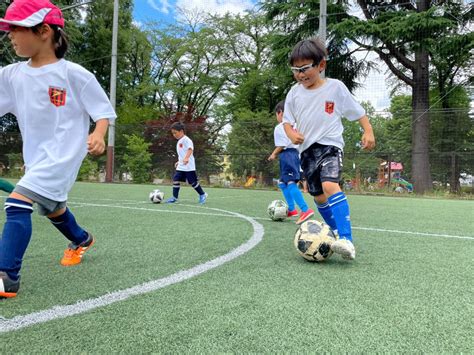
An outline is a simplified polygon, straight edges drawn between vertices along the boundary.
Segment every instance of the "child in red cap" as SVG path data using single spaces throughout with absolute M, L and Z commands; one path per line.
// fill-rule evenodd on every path
M 105 148 L 104 138 L 110 120 L 115 120 L 116 115 L 105 93 L 92 73 L 78 65 L 63 59 L 68 47 L 67 37 L 63 29 L 64 19 L 60 9 L 47 0 L 15 0 L 8 8 L 4 17 L 0 22 L 0 30 L 7 32 L 17 56 L 29 59 L 0 69 L 0 116 L 10 112 L 17 117 L 23 141 L 23 156 L 25 164 L 25 173 L 5 202 L 6 218 L 0 243 L 0 298 L 15 297 L 19 289 L 21 263 L 32 234 L 31 214 L 33 210 L 33 203 L 37 203 L 39 215 L 47 216 L 52 223 L 70 242 L 61 261 L 62 265 L 67 266 L 79 264 L 83 255 L 94 243 L 94 237 L 78 225 L 73 215 L 66 206 L 67 196 L 74 183 L 83 160 L 88 152 L 94 155 L 102 154 Z M 94 131 L 89 135 L 90 117 L 96 124 Z

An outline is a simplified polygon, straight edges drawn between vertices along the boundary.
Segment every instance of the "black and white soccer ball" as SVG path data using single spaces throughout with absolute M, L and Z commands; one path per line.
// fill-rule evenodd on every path
M 149 198 L 152 203 L 157 203 L 155 204 L 161 203 L 164 199 L 164 192 L 163 192 L 158 189 L 156 189 L 149 193 Z
M 330 246 L 337 240 L 337 236 L 335 235 L 327 224 L 314 220 L 310 220 L 303 223 L 296 232 L 294 240 L 294 244 L 299 254 L 305 259 L 311 261 L 320 262 L 329 258 L 333 253 Z
M 278 200 L 273 200 L 268 206 L 267 210 L 268 214 L 273 221 L 281 221 L 287 218 L 288 211 L 288 207 L 286 203 L 284 201 Z

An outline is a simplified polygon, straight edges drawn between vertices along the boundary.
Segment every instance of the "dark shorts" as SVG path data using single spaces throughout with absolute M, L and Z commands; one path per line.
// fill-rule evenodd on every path
M 196 171 L 176 171 L 173 177 L 173 181 L 186 182 L 186 181 L 190 184 L 192 185 L 198 181 Z
M 343 153 L 340 148 L 333 146 L 327 146 L 315 143 L 301 153 L 301 163 L 303 171 L 307 181 L 309 193 L 313 196 L 317 196 L 323 194 L 322 182 L 332 182 L 339 183 L 342 176 L 342 165 Z
M 297 183 L 300 179 L 300 162 L 298 150 L 293 148 L 288 149 L 284 150 L 279 154 L 280 170 L 280 182 L 287 184 L 292 181 Z

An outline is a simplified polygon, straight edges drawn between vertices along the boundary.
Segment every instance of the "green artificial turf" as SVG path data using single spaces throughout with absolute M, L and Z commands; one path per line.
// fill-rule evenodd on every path
M 154 205 L 147 202 L 147 196 L 154 186 L 89 184 L 77 183 L 70 196 L 70 206 L 78 221 L 97 237 L 97 243 L 85 256 L 81 265 L 69 268 L 60 267 L 59 260 L 67 242 L 45 219 L 35 214 L 33 239 L 25 257 L 21 290 L 17 298 L 0 302 L 0 316 L 8 318 L 92 298 L 166 276 L 220 256 L 239 246 L 252 236 L 253 228 L 246 220 L 214 215 L 223 213 L 209 208 L 231 211 L 255 218 L 265 229 L 263 241 L 245 255 L 196 277 L 165 288 L 75 316 L 43 323 L 0 335 L 0 352 L 165 352 L 292 352 L 470 352 L 474 348 L 473 331 L 474 239 L 452 238 L 447 236 L 474 236 L 474 202 L 466 201 L 366 196 L 349 196 L 357 253 L 356 261 L 348 262 L 335 255 L 325 262 L 318 264 L 307 262 L 299 256 L 293 246 L 294 221 L 273 222 L 266 219 L 266 207 L 270 201 L 283 198 L 277 191 L 207 189 L 209 199 L 206 208 L 198 207 L 196 194 L 191 188 L 183 188 L 180 203 L 175 205 Z M 393 230 L 447 235 L 443 237 L 401 233 Z M 169 198 L 172 187 L 160 187 Z M 377 231 L 370 228 L 392 230 L 388 232 Z

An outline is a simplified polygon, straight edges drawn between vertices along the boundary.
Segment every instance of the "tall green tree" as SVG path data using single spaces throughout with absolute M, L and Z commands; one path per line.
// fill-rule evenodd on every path
M 286 87 L 291 87 L 293 80 L 291 73 L 288 69 L 288 57 L 297 42 L 317 35 L 319 27 L 320 0 L 312 0 L 304 1 L 298 0 L 262 0 L 261 7 L 273 27 L 270 35 L 273 53 L 272 59 L 279 71 L 279 75 L 283 75 L 287 78 Z M 351 91 L 358 87 L 358 78 L 363 77 L 372 66 L 371 62 L 357 59 L 354 55 L 359 49 L 351 49 L 346 39 L 335 35 L 329 30 L 327 35 L 328 65 L 325 74 L 329 77 L 339 79 L 345 83 Z M 350 6 L 350 2 L 346 0 L 329 0 L 327 4 L 327 16 L 328 30 L 332 24 L 336 24 L 350 17 L 348 13 Z
M 432 188 L 429 157 L 430 115 L 429 110 L 430 72 L 430 60 L 434 55 L 438 39 L 448 36 L 453 30 L 459 26 L 459 20 L 455 17 L 440 15 L 440 11 L 450 6 L 450 2 L 431 0 L 419 0 L 412 2 L 401 0 L 390 1 L 358 0 L 357 2 L 363 12 L 365 19 L 354 16 L 344 19 L 340 23 L 332 25 L 331 29 L 337 36 L 351 40 L 361 48 L 376 52 L 396 77 L 412 89 L 412 154 L 411 161 L 415 192 L 422 193 Z M 464 47 L 457 50 L 463 51 Z
M 227 152 L 230 156 L 230 160 L 231 164 L 230 171 L 234 174 L 245 178 L 244 174 L 249 176 L 253 173 L 258 176 L 261 173 L 266 184 L 272 184 L 272 178 L 278 176 L 278 172 L 277 165 L 266 160 L 274 148 L 273 136 L 273 132 L 276 122 L 275 115 L 264 111 L 255 112 L 248 109 L 243 109 L 236 113 L 236 118 L 233 123 L 231 132 L 228 138 Z
M 131 174 L 134 182 L 138 183 L 142 183 L 150 181 L 151 173 L 151 158 L 152 154 L 148 150 L 151 144 L 146 142 L 142 137 L 135 135 L 126 135 L 127 143 L 126 153 L 124 157 L 125 167 Z
M 79 23 L 79 28 L 81 35 L 81 40 L 73 44 L 77 54 L 75 58 L 77 62 L 92 72 L 96 77 L 104 89 L 108 92 L 110 87 L 111 57 L 111 51 L 113 20 L 113 9 L 114 5 L 113 1 L 103 0 L 97 0 L 85 6 L 85 20 Z M 132 22 L 133 0 L 120 0 L 119 17 L 118 55 L 117 62 L 118 69 L 117 74 L 117 102 L 119 105 L 123 101 L 125 93 L 128 89 L 130 77 L 128 72 L 129 64 L 127 54 L 133 53 L 131 40 L 133 37 L 132 33 L 134 29 Z

